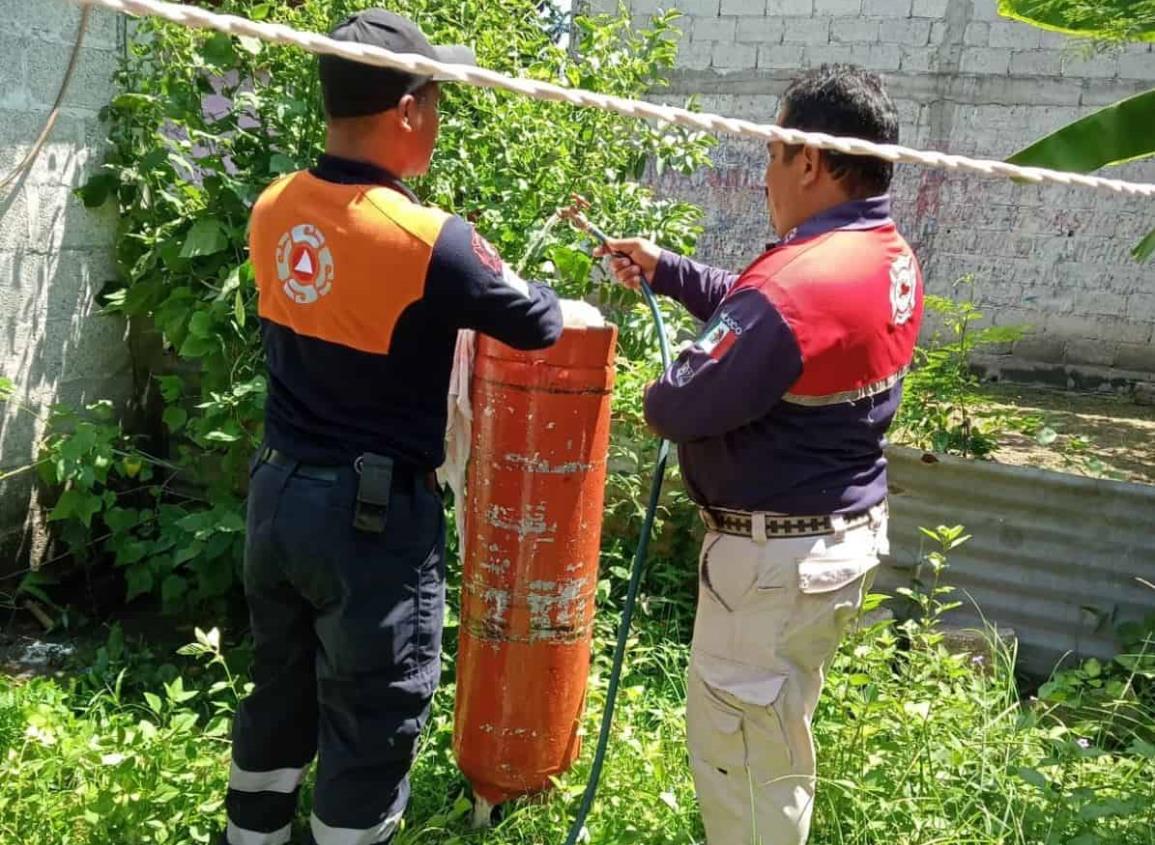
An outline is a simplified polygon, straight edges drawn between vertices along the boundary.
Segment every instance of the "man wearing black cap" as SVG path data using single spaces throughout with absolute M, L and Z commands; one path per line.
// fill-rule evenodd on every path
M 307 841 L 323 845 L 370 845 L 391 839 L 409 798 L 408 772 L 439 676 L 444 592 L 444 512 L 432 472 L 443 462 L 447 391 L 458 329 L 474 328 L 521 349 L 552 345 L 562 330 L 561 308 L 551 289 L 518 279 L 486 241 L 460 218 L 422 205 L 401 180 L 426 173 L 438 135 L 438 81 L 325 56 L 319 62 L 328 129 L 327 150 L 313 169 L 288 175 L 267 188 L 253 210 L 249 239 L 269 374 L 265 445 L 252 463 L 244 579 L 254 638 L 253 691 L 237 711 L 227 805 L 229 845 L 281 845 L 289 841 L 305 767 L 317 756 L 316 787 Z M 474 62 L 467 47 L 434 48 L 412 22 L 375 8 L 352 16 L 334 30 L 333 37 L 458 64 Z

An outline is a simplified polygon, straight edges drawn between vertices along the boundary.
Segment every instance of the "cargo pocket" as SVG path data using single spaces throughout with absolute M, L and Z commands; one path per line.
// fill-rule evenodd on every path
M 718 691 L 711 689 L 691 667 L 690 689 L 687 704 L 687 742 L 691 755 L 698 764 L 712 769 L 715 773 L 725 776 L 744 776 L 746 761 L 746 750 L 743 732 L 743 714 L 740 707 L 725 700 Z
M 875 553 L 848 558 L 822 557 L 802 559 L 798 563 L 798 588 L 801 593 L 814 595 L 834 592 L 848 586 L 876 567 L 880 561 Z

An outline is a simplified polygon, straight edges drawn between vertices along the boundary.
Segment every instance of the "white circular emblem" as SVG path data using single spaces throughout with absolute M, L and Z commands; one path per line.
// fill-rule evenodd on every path
M 913 314 L 916 300 L 917 284 L 917 277 L 913 255 L 906 253 L 896 258 L 891 267 L 890 274 L 891 285 L 890 292 L 890 301 L 892 309 L 892 323 L 900 326 L 909 321 Z
M 332 254 L 321 231 L 315 225 L 301 224 L 294 227 L 280 238 L 276 253 L 276 261 L 278 276 L 283 283 L 283 292 L 297 304 L 311 304 L 331 291 L 334 274 L 334 266 Z

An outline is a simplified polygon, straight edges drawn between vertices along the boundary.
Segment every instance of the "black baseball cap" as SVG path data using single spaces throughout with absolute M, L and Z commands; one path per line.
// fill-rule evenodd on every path
M 359 117 L 379 113 L 394 108 L 405 95 L 412 93 L 437 77 L 416 75 L 397 70 L 369 65 L 330 55 L 321 55 L 319 62 L 320 79 L 326 114 L 336 118 Z M 417 54 L 443 63 L 475 65 L 476 61 L 473 51 L 465 46 L 433 46 L 414 22 L 398 14 L 379 8 L 371 8 L 351 15 L 335 27 L 330 34 L 333 39 L 375 46 L 397 53 Z

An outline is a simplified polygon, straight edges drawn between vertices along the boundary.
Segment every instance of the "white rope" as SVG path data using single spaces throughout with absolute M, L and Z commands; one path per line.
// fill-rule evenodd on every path
M 355 61 L 477 86 L 503 89 L 538 99 L 606 110 L 629 117 L 648 119 L 706 132 L 730 134 L 768 142 L 774 140 L 793 145 L 801 144 L 848 154 L 863 155 L 953 171 L 967 171 L 990 177 L 1005 177 L 1035 183 L 1048 182 L 1155 198 L 1155 184 L 1139 183 L 1033 167 L 1023 167 L 996 160 L 980 160 L 962 156 L 791 129 L 597 93 L 524 78 L 512 78 L 478 67 L 442 64 L 422 56 L 394 53 L 377 47 L 335 40 L 319 34 L 295 30 L 285 25 L 259 22 L 159 0 L 72 0 L 78 4 L 96 6 L 140 17 L 157 17 L 186 27 L 211 29 L 232 35 L 253 37 L 272 43 L 294 45 L 316 54 L 330 54 Z

